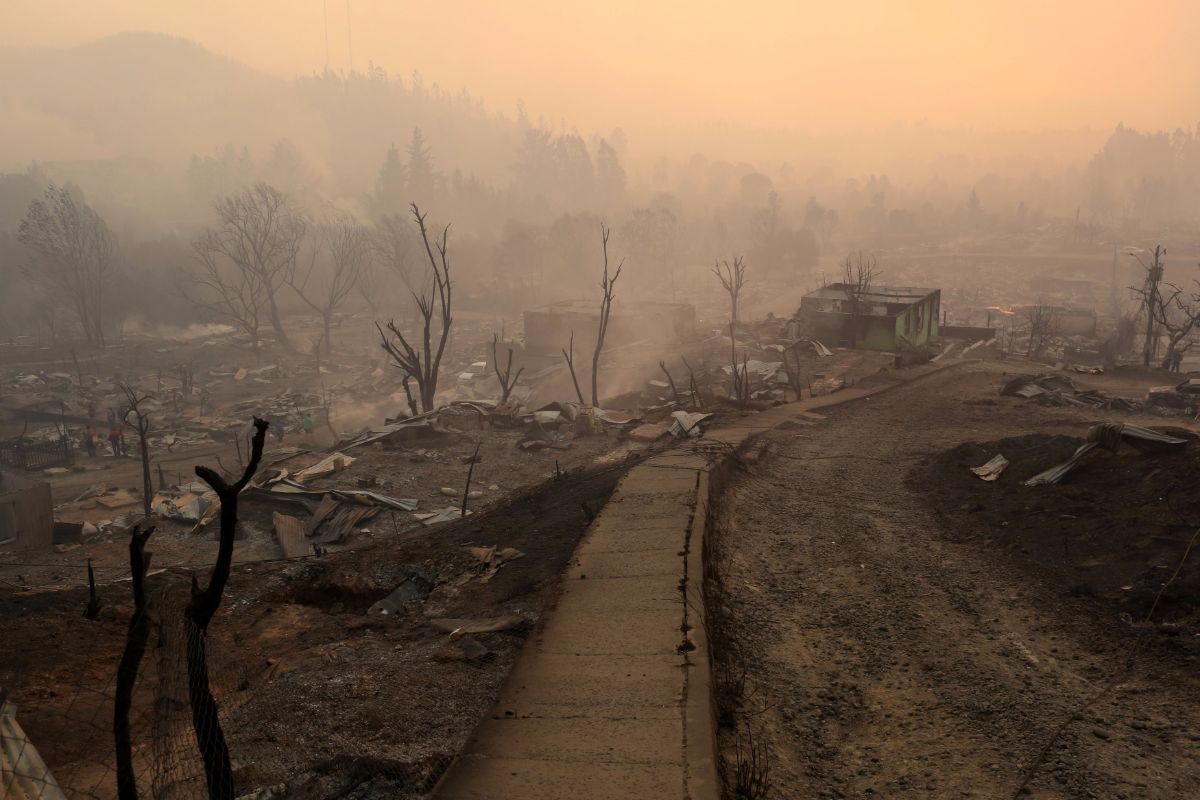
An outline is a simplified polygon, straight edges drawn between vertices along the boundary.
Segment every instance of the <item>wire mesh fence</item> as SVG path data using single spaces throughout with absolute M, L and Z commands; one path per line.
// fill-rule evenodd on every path
M 135 681 L 129 681 L 130 634 L 137 626 L 133 561 L 120 553 L 139 522 L 133 521 L 86 544 L 97 578 L 93 597 L 83 552 L 8 554 L 0 565 L 0 697 L 5 709 L 0 785 L 1 798 L 181 798 L 426 798 L 492 706 L 529 632 L 555 595 L 556 580 L 597 510 L 615 488 L 628 464 L 614 462 L 594 469 L 565 472 L 513 494 L 491 512 L 431 527 L 387 527 L 358 547 L 291 558 L 257 557 L 280 549 L 269 533 L 274 506 L 252 504 L 233 531 L 237 552 L 212 623 L 193 630 L 197 588 L 210 586 L 230 539 L 221 531 L 198 532 L 188 525 L 163 528 L 148 545 L 155 558 L 145 578 L 146 637 Z M 124 747 L 115 722 L 123 698 L 128 698 L 129 745 Z
M 297 690 L 297 680 L 285 685 L 272 679 L 288 666 L 247 657 L 236 637 L 191 631 L 185 610 L 192 590 L 184 575 L 165 573 L 150 579 L 148 643 L 131 697 L 129 761 L 135 793 L 121 792 L 114 718 L 119 696 L 118 670 L 133 605 L 115 597 L 130 584 L 110 584 L 112 603 L 100 620 L 85 619 L 82 588 L 68 598 L 55 597 L 51 613 L 38 593 L 8 600 L 6 626 L 23 645 L 19 648 L 0 647 L 0 798 L 38 799 L 135 797 L 180 800 L 215 797 L 426 798 L 469 732 L 466 726 L 446 734 L 431 727 L 424 738 L 413 717 L 419 714 L 430 722 L 456 709 L 435 691 L 428 696 L 413 695 L 397 707 L 356 702 L 348 713 L 330 713 L 347 692 L 370 694 L 361 674 L 340 676 L 336 659 Z M 226 742 L 230 781 L 223 784 L 203 754 L 218 738 Z M 215 717 L 195 711 L 203 705 L 193 695 L 208 683 L 219 710 Z M 398 667 L 406 660 L 428 660 L 428 653 L 398 654 Z M 207 676 L 195 673 L 202 662 Z

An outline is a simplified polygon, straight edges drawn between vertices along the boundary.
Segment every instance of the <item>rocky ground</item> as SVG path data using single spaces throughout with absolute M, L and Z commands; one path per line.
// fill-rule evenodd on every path
M 1157 467 L 1137 455 L 1104 456 L 1056 488 L 1020 486 L 1034 466 L 1049 467 L 1097 422 L 1108 419 L 1145 424 L 1181 424 L 1152 414 L 1041 406 L 1024 399 L 998 396 L 1010 372 L 1030 369 L 1010 362 L 961 365 L 892 392 L 830 411 L 827 419 L 778 431 L 765 439 L 732 480 L 718 513 L 720 687 L 725 687 L 722 742 L 731 762 L 754 746 L 770 765 L 771 797 L 1191 798 L 1200 779 L 1199 630 L 1181 597 L 1200 569 L 1193 552 L 1168 603 L 1146 623 L 1147 592 L 1161 587 L 1184 554 L 1188 538 L 1164 503 L 1166 486 L 1195 473 L 1194 448 Z M 999 450 L 1014 454 L 1013 474 L 997 485 L 986 484 L 966 471 Z M 1057 435 L 1058 446 L 1018 454 L 1019 444 L 1042 445 Z M 1096 387 L 1106 386 L 1106 376 L 1088 376 Z

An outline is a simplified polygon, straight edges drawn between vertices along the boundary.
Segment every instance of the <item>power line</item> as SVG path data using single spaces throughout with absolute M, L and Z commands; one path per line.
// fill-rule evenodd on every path
M 352 43 L 352 33 L 350 7 L 350 0 L 346 0 L 347 39 L 349 66 L 349 70 L 352 74 L 354 70 Z

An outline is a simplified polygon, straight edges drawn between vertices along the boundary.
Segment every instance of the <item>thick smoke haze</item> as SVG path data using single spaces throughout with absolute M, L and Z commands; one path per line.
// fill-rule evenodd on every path
M 343 218 L 374 229 L 418 201 L 438 223 L 453 222 L 463 283 L 502 301 L 508 310 L 588 293 L 600 221 L 613 226 L 615 248 L 630 259 L 630 289 L 678 298 L 719 258 L 744 253 L 756 272 L 801 288 L 821 281 L 851 249 L 945 248 L 999 234 L 1024 236 L 1017 250 L 1065 224 L 1071 242 L 1104 251 L 1172 229 L 1188 252 L 1200 210 L 1200 52 L 1195 49 L 1200 13 L 1186 1 L 1137 4 L 878 2 L 825 5 L 753 2 L 732 10 L 725 4 L 615 2 L 599 6 L 554 2 L 408 4 L 337 0 L 233 2 L 12 2 L 0 9 L 0 246 L 6 275 L 30 261 L 16 233 L 31 204 L 50 184 L 67 185 L 103 219 L 117 241 L 114 280 L 178 297 L 195 265 L 194 242 L 214 221 L 214 202 L 260 183 L 277 189 L 308 221 Z M 171 324 L 213 322 L 185 303 L 166 303 Z M 369 305 L 397 287 L 395 271 L 362 300 Z M 16 290 L 9 325 L 29 306 Z
M 552 127 L 602 129 L 619 124 L 646 145 L 700 149 L 728 159 L 742 154 L 721 150 L 761 134 L 780 157 L 780 132 L 825 136 L 886 131 L 896 125 L 960 131 L 1110 129 L 1120 122 L 1139 129 L 1187 127 L 1200 104 L 1200 54 L 1194 45 L 1200 30 L 1195 4 L 1182 0 L 1136 3 L 953 2 L 949 0 L 840 3 L 749 2 L 734 9 L 723 3 L 617 1 L 598 5 L 530 0 L 502 3 L 475 2 L 407 3 L 330 0 L 258 0 L 254 2 L 122 0 L 83 2 L 10 0 L 0 12 L 0 47 L 68 47 L 127 30 L 151 30 L 191 39 L 219 54 L 281 77 L 324 71 L 366 70 L 369 63 L 407 78 L 415 69 L 451 93 L 465 88 L 497 110 L 512 113 L 520 99 Z M 1005 145 L 983 139 L 978 155 L 1003 152 Z

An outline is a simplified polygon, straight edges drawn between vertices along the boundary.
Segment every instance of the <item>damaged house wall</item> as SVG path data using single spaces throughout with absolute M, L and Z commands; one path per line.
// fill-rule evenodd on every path
M 0 471 L 0 545 L 7 545 L 22 549 L 51 549 L 53 538 L 53 508 L 50 484 L 31 480 L 10 472 Z
M 938 335 L 941 292 L 935 289 L 904 287 L 875 287 L 865 294 L 860 301 L 861 310 L 857 317 L 849 311 L 850 303 L 846 287 L 838 282 L 810 292 L 802 298 L 798 318 L 804 335 L 826 342 L 848 345 L 854 339 L 861 348 L 889 351 L 909 347 L 922 347 Z M 852 337 L 855 325 L 858 334 Z

